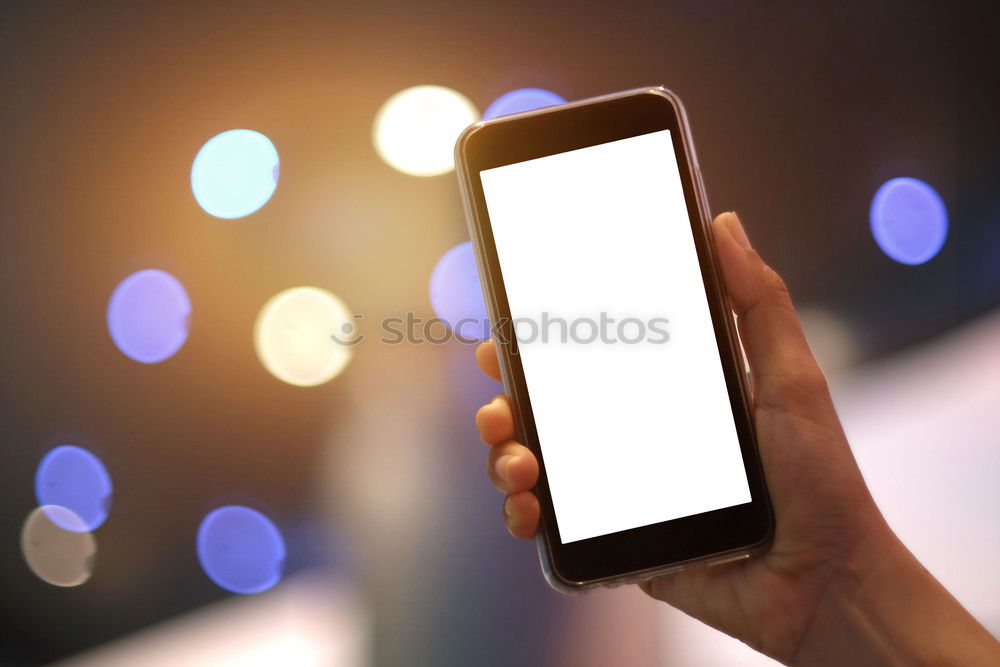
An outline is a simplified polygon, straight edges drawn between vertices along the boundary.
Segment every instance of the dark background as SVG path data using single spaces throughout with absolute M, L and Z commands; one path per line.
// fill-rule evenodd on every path
M 4 318 L 0 365 L 0 663 L 26 666 L 64 657 L 227 596 L 201 573 L 192 539 L 201 515 L 221 502 L 245 502 L 269 511 L 289 540 L 288 573 L 328 566 L 359 582 L 374 610 L 374 659 L 377 664 L 540 664 L 571 603 L 544 588 L 531 547 L 506 538 L 475 440 L 471 412 L 500 388 L 475 376 L 470 349 L 364 348 L 344 375 L 317 389 L 292 388 L 267 375 L 254 356 L 250 332 L 257 310 L 272 294 L 299 283 L 322 286 L 373 318 L 408 310 L 431 315 L 426 283 L 444 251 L 467 238 L 454 174 L 421 180 L 395 172 L 376 156 L 369 139 L 374 113 L 390 94 L 428 82 L 459 89 L 482 109 L 508 89 L 541 86 L 570 100 L 655 83 L 674 89 L 687 104 L 712 210 L 736 209 L 760 253 L 785 277 L 797 303 L 834 316 L 860 342 L 850 364 L 862 364 L 928 340 L 1000 305 L 1000 198 L 997 187 L 997 73 L 984 49 L 990 21 L 967 6 L 905 3 L 691 2 L 425 3 L 244 2 L 240 3 L 4 3 L 0 9 L 0 305 Z M 48 448 L 63 441 L 86 446 L 103 458 L 116 484 L 111 519 L 98 531 L 99 565 L 92 580 L 77 589 L 56 589 L 30 574 L 18 549 L 20 525 L 34 505 L 33 470 Z M 192 334 L 180 354 L 152 368 L 121 356 L 107 334 L 103 315 L 112 289 L 125 275 L 151 265 L 181 276 L 194 304 Z M 216 220 L 199 209 L 188 186 L 191 161 L 204 140 L 237 126 L 259 130 L 273 140 L 281 156 L 281 181 L 270 203 L 243 221 Z M 867 211 L 877 186 L 894 176 L 913 176 L 934 185 L 949 209 L 951 229 L 942 253 L 923 266 L 906 267 L 886 257 L 871 239 Z M 433 516 L 411 510 L 417 530 L 394 543 L 353 510 L 350 488 L 397 494 L 400 516 L 420 505 L 418 483 L 408 496 L 378 475 L 346 482 L 354 467 L 328 477 L 319 459 L 356 461 L 359 447 L 368 471 L 420 476 L 420 465 L 440 466 Z M 359 414 L 399 424 L 399 441 L 373 441 L 357 423 Z M 424 457 L 413 449 L 434 442 Z

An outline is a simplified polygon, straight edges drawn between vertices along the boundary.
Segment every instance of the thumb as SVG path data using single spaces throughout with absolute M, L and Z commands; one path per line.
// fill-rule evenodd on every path
M 825 381 L 805 338 L 787 288 L 780 276 L 762 260 L 752 248 L 740 221 L 735 213 L 722 213 L 712 224 L 716 248 L 731 306 L 737 315 L 740 334 L 754 378 L 755 394 L 759 402 L 784 401 L 787 397 L 784 390 L 793 389 L 825 390 Z

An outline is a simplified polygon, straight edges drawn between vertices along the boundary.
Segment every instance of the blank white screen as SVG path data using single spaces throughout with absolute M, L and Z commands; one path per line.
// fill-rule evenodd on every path
M 750 502 L 751 498 L 691 230 L 670 132 L 666 130 L 486 170 L 480 173 L 511 313 L 518 325 L 520 354 L 562 543 L 571 542 Z M 666 318 L 667 343 L 644 342 L 663 339 L 648 329 L 643 343 L 560 341 L 562 325 L 553 325 L 552 318 L 561 318 L 569 324 L 582 317 L 600 324 L 601 312 L 616 320 Z M 531 335 L 530 319 L 539 328 L 546 312 L 550 321 L 548 342 Z M 576 325 L 577 340 L 587 340 L 592 328 L 585 323 Z M 625 338 L 638 338 L 638 324 L 632 323 L 624 331 Z M 608 325 L 606 340 L 617 339 L 616 325 Z

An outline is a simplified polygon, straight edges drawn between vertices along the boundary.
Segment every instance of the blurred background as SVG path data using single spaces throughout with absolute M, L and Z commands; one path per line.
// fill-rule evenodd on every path
M 501 386 L 477 375 L 470 344 L 379 343 L 379 322 L 387 317 L 476 315 L 481 307 L 450 151 L 458 130 L 483 116 L 662 83 L 686 102 L 713 211 L 738 210 L 757 249 L 788 281 L 866 477 L 891 524 L 925 564 L 996 636 L 1000 634 L 1000 217 L 996 74 L 985 54 L 988 21 L 947 4 L 684 1 L 675 2 L 421 3 L 387 2 L 97 3 L 5 2 L 0 9 L 0 303 L 5 319 L 0 357 L 0 665 L 670 665 L 771 664 L 745 646 L 627 588 L 563 597 L 544 584 L 533 545 L 507 536 L 471 417 Z

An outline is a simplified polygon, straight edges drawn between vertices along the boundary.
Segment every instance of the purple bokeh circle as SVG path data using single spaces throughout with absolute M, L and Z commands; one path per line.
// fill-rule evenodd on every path
M 433 309 L 438 317 L 445 321 L 451 331 L 468 340 L 483 340 L 489 337 L 489 325 L 471 242 L 465 242 L 451 249 L 439 260 L 432 273 L 430 283 L 430 298 Z
M 173 356 L 186 342 L 190 327 L 191 304 L 186 291 L 181 283 L 169 273 L 155 269 L 147 269 L 130 275 L 115 288 L 107 307 L 107 325 L 112 339 L 121 352 L 135 361 L 149 364 L 161 362 Z

